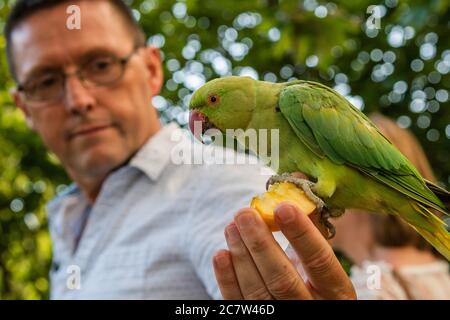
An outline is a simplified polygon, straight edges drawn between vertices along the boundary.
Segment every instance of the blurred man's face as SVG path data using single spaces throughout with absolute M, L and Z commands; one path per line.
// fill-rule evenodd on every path
M 32 102 L 21 93 L 16 93 L 14 97 L 18 106 L 25 112 L 28 124 L 39 133 L 47 147 L 57 155 L 70 174 L 98 177 L 104 176 L 132 156 L 147 139 L 160 128 L 156 112 L 151 105 L 151 97 L 159 92 L 162 81 L 159 53 L 154 48 L 140 48 L 132 54 L 124 69 L 123 77 L 112 85 L 104 86 L 86 86 L 76 75 L 67 76 L 62 97 L 49 103 Z M 12 39 L 18 83 L 24 83 L 34 78 L 44 79 L 42 85 L 48 85 L 45 81 L 48 70 L 60 70 L 72 74 L 95 57 L 104 55 L 123 58 L 133 53 L 134 38 L 118 12 L 108 1 L 92 1 L 87 0 L 74 2 L 81 8 L 81 29 L 70 30 L 66 27 L 68 3 L 39 11 L 27 18 L 14 29 Z M 101 60 L 98 64 L 94 59 L 93 69 L 103 67 Z

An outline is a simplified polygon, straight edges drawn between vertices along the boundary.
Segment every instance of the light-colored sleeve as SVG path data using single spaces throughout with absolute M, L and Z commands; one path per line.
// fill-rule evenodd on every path
M 232 220 L 236 212 L 241 208 L 249 206 L 252 197 L 265 191 L 265 183 L 270 176 L 261 174 L 261 167 L 257 165 L 210 165 L 199 167 L 196 176 L 198 180 L 189 211 L 189 216 L 187 220 L 185 244 L 189 258 L 209 295 L 214 299 L 222 299 L 213 270 L 212 258 L 219 249 L 226 249 L 227 247 L 224 235 L 224 229 Z

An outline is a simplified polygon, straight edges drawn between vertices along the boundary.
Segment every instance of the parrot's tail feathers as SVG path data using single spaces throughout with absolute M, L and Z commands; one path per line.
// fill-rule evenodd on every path
M 411 225 L 420 235 L 424 238 L 441 254 L 450 262 L 450 239 L 449 232 L 442 226 L 437 230 L 433 233 L 419 227 L 415 227 Z
M 430 229 L 438 226 L 442 226 L 447 227 L 447 225 L 445 221 L 441 219 L 435 214 L 432 212 L 426 207 L 420 203 L 413 203 L 412 205 L 415 210 L 420 214 L 428 221 L 431 223 Z
M 426 184 L 429 189 L 448 207 L 446 208 L 449 208 L 450 202 L 450 192 L 432 182 L 429 181 L 425 179 Z M 450 215 L 450 213 L 446 212 L 446 215 Z
M 450 262 L 450 234 L 446 227 L 446 223 L 440 219 L 424 206 L 416 203 L 412 205 L 420 214 L 426 218 L 427 223 L 423 224 L 424 223 L 417 224 L 417 220 L 414 224 L 412 221 L 407 223 L 412 227 L 440 253 Z

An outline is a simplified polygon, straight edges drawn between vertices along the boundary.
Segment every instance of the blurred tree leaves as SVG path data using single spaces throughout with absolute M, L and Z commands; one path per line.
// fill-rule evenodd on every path
M 187 104 L 193 91 L 207 81 L 217 76 L 234 75 L 247 75 L 268 81 L 286 81 L 294 78 L 316 80 L 333 87 L 365 112 L 377 111 L 396 119 L 400 126 L 410 128 L 425 146 L 435 172 L 441 183 L 448 187 L 450 180 L 450 114 L 449 101 L 450 79 L 450 17 L 449 0 L 388 0 L 376 2 L 365 0 L 346 1 L 286 0 L 184 0 L 136 0 L 126 2 L 134 8 L 134 13 L 149 38 L 148 43 L 161 48 L 165 73 L 165 85 L 162 93 L 152 101 L 160 113 L 163 122 L 176 121 L 183 125 L 187 123 Z M 0 37 L 1 54 L 0 59 L 0 252 L 0 299 L 22 298 L 35 299 L 49 297 L 47 275 L 51 257 L 51 245 L 47 230 L 45 203 L 70 182 L 55 158 L 45 150 L 39 138 L 27 128 L 22 116 L 13 106 L 8 93 L 13 84 L 8 73 L 4 51 L 5 41 Z M 0 0 L 0 26 L 3 27 L 8 12 L 13 1 Z M 380 29 L 372 28 L 366 22 L 375 17 L 380 23 Z

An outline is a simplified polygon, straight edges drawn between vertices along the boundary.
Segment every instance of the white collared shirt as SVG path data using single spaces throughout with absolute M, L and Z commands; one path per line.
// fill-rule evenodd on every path
M 50 273 L 52 299 L 222 299 L 216 282 L 212 265 L 212 257 L 220 248 L 227 248 L 223 233 L 226 226 L 239 208 L 248 207 L 252 197 L 263 192 L 269 176 L 261 174 L 261 166 L 253 164 L 234 165 L 224 164 L 178 164 L 177 154 L 181 151 L 194 154 L 191 140 L 174 141 L 173 136 L 182 130 L 175 124 L 169 124 L 151 138 L 127 164 L 109 175 L 105 181 L 94 205 L 90 207 L 85 197 L 75 185 L 48 204 L 49 224 L 53 245 L 53 261 Z M 77 246 L 76 240 L 85 216 L 89 216 Z M 281 235 L 277 240 L 285 247 L 286 241 Z

